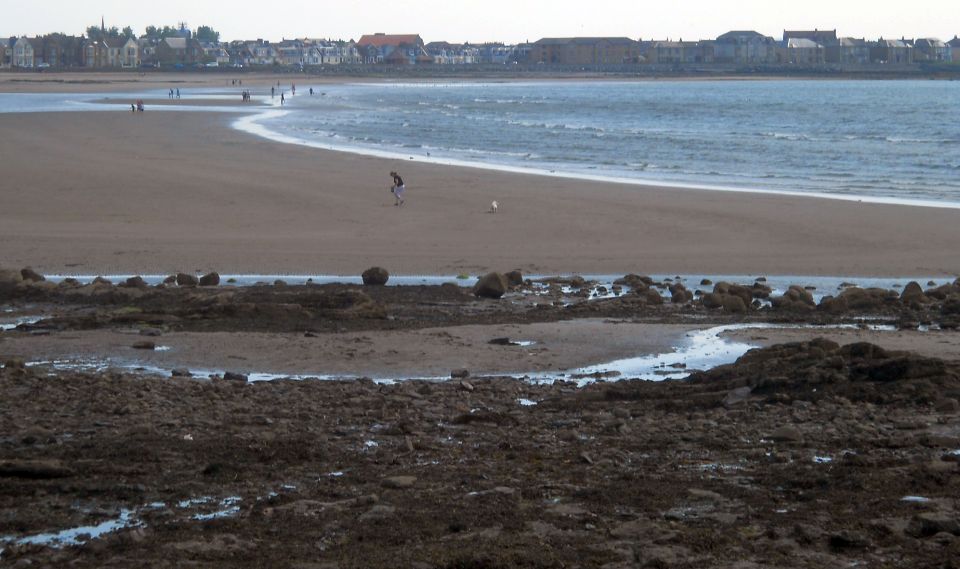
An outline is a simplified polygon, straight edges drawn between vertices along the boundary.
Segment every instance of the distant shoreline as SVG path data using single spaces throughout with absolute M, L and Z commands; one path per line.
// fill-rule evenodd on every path
M 960 80 L 960 64 L 932 66 L 922 65 L 894 68 L 879 65 L 845 69 L 760 67 L 743 68 L 720 66 L 681 67 L 652 65 L 603 67 L 594 68 L 485 66 L 334 66 L 308 68 L 304 71 L 282 68 L 236 68 L 228 67 L 191 70 L 157 69 L 106 69 L 34 70 L 0 69 L 0 92 L 36 92 L 67 87 L 84 91 L 111 89 L 119 85 L 182 84 L 201 86 L 221 85 L 234 79 L 245 80 L 247 85 L 256 85 L 268 80 L 300 77 L 315 82 L 337 83 L 359 81 L 387 82 L 401 80 L 475 80 L 512 82 L 519 81 L 669 81 L 757 81 L 790 80 L 816 81 L 825 80 Z

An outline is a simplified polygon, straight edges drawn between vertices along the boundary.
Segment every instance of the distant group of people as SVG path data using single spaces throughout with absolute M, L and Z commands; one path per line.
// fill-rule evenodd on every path
M 242 79 L 233 79 L 232 81 L 232 85 L 235 86 L 242 86 Z
M 138 99 L 135 103 L 131 103 L 131 112 L 143 112 L 145 108 L 144 103 L 142 99 Z
M 175 98 L 180 100 L 181 96 L 179 88 L 175 89 L 175 90 L 171 88 L 168 93 L 168 98 L 170 99 L 174 99 Z
M 242 101 L 245 102 L 249 102 L 252 100 L 250 91 L 245 89 L 242 93 Z

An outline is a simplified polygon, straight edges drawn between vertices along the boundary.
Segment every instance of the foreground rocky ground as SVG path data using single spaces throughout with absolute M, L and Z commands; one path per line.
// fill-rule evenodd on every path
M 685 381 L 600 383 L 581 389 L 567 383 L 537 386 L 504 377 L 381 385 L 368 380 L 249 383 L 242 378 L 162 378 L 110 371 L 83 373 L 22 365 L 29 354 L 6 353 L 0 341 L 0 512 L 0 564 L 19 567 L 417 567 L 462 568 L 537 567 L 956 567 L 960 552 L 960 363 L 884 350 L 869 344 L 838 345 L 823 339 L 752 351 L 735 364 L 697 373 Z M 170 283 L 158 288 L 139 283 L 51 284 L 25 271 L 0 277 L 0 307 L 12 314 L 49 316 L 6 334 L 50 336 L 94 329 L 140 329 L 146 343 L 165 333 L 243 331 L 314 334 L 607 317 L 650 321 L 843 323 L 869 317 L 908 330 L 922 325 L 952 330 L 960 313 L 960 285 L 909 285 L 899 292 L 850 288 L 817 304 L 801 287 L 773 297 L 764 285 L 701 284 L 702 292 L 633 276 L 623 278 L 621 296 L 588 301 L 596 286 L 571 279 L 538 284 L 496 279 L 507 293 L 501 300 L 479 299 L 456 286 L 414 287 L 287 286 L 282 283 L 240 288 Z
M 380 385 L 365 381 L 248 383 L 222 380 L 146 379 L 130 375 L 55 373 L 10 362 L 0 373 L 0 398 L 5 402 L 0 424 L 0 535 L 8 536 L 1 562 L 12 566 L 131 567 L 836 567 L 955 567 L 960 555 L 960 381 L 958 364 L 886 352 L 867 344 L 843 347 L 817 340 L 751 352 L 739 362 L 681 382 L 622 382 L 579 389 L 563 384 L 537 387 L 507 379 Z M 80 526 L 93 526 L 123 515 L 132 526 L 74 546 L 56 547 L 16 542 L 17 538 Z

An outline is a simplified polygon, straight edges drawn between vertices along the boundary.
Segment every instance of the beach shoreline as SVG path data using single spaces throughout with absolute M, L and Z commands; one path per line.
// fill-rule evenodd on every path
M 0 115 L 2 155 L 10 157 L 6 206 L 0 214 L 0 263 L 16 266 L 30 264 L 47 273 L 166 272 L 181 270 L 218 270 L 222 272 L 354 274 L 375 263 L 402 274 L 468 274 L 516 268 L 535 274 L 617 273 L 858 275 L 862 276 L 955 275 L 958 270 L 947 244 L 960 242 L 954 227 L 960 213 L 951 210 L 829 200 L 803 195 L 708 190 L 546 176 L 465 165 L 445 165 L 377 157 L 271 141 L 233 128 L 235 121 L 255 120 L 257 116 L 207 112 L 126 113 L 88 112 Z M 410 203 L 401 210 L 393 209 L 386 172 L 402 169 L 411 184 Z M 909 234 L 915 243 L 944 244 L 919 248 L 898 238 Z M 503 204 L 499 215 L 487 213 L 492 199 Z

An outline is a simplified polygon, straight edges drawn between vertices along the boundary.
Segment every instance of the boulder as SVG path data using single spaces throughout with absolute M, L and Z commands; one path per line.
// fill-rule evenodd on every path
M 465 369 L 456 369 L 451 372 L 451 378 L 456 379 L 462 379 L 469 378 L 470 374 L 469 370 Z
M 125 280 L 122 286 L 128 288 L 135 288 L 139 289 L 146 288 L 149 287 L 142 277 L 138 276 L 134 276 Z
M 149 350 L 151 351 L 156 349 L 156 343 L 149 341 L 139 341 L 134 343 L 131 347 L 134 349 L 143 350 Z
M 505 294 L 508 288 L 508 281 L 504 275 L 496 272 L 492 272 L 479 278 L 473 289 L 474 296 L 484 298 L 499 299 Z
M 704 307 L 708 309 L 715 309 L 723 307 L 722 295 L 714 293 L 708 293 L 702 296 L 701 301 Z
M 517 287 L 523 285 L 523 276 L 521 270 L 513 270 L 508 272 L 504 274 L 510 287 Z
M 45 281 L 46 280 L 44 276 L 34 271 L 32 268 L 26 267 L 21 270 L 21 276 L 24 281 L 35 282 Z
M 772 306 L 776 309 L 792 311 L 809 311 L 815 309 L 816 305 L 813 296 L 809 291 L 798 285 L 791 285 L 784 295 L 779 297 L 775 297 L 771 299 Z
M 692 301 L 694 297 L 693 293 L 685 288 L 683 284 L 675 284 L 669 288 L 671 295 L 671 302 L 675 304 L 683 304 Z
M 873 310 L 881 308 L 888 305 L 892 302 L 897 301 L 899 297 L 895 291 L 876 288 L 872 288 L 864 289 L 856 287 L 849 287 L 842 291 L 838 297 L 845 300 L 848 309 L 853 310 Z
M 18 271 L 6 269 L 0 269 L 0 285 L 15 285 L 21 283 L 23 280 L 22 273 Z
M 229 381 L 248 382 L 248 376 L 239 373 L 231 372 L 225 372 L 222 379 Z
M 903 290 L 900 296 L 900 301 L 909 306 L 914 303 L 924 304 L 930 302 L 919 283 L 912 281 L 910 281 Z
M 220 275 L 216 272 L 211 272 L 199 278 L 199 286 L 204 287 L 212 287 L 220 285 Z
M 621 278 L 616 280 L 613 284 L 621 286 L 628 286 L 633 289 L 644 290 L 654 284 L 654 280 L 650 277 L 630 273 Z
M 749 305 L 753 299 L 753 293 L 750 288 L 740 285 L 724 282 L 718 282 L 714 287 L 713 291 L 715 294 L 736 296 L 742 299 L 744 306 Z
M 725 311 L 734 314 L 747 313 L 749 304 L 744 302 L 743 297 L 732 295 L 722 295 L 722 306 Z
M 372 267 L 362 272 L 362 280 L 364 285 L 369 286 L 382 286 L 386 285 L 389 279 L 389 274 L 387 270 L 381 267 Z
M 658 291 L 654 288 L 650 288 L 645 291 L 642 294 L 647 304 L 654 305 L 662 305 L 664 302 L 662 297 Z
M 199 282 L 198 278 L 191 274 L 182 273 L 178 273 L 176 276 L 175 281 L 178 286 L 187 287 L 193 287 L 198 286 Z

